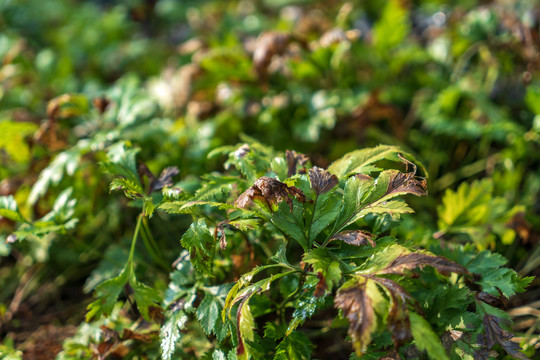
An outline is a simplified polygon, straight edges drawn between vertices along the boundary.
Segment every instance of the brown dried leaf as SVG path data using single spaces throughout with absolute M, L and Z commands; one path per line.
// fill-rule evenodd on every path
M 412 194 L 418 196 L 423 196 L 427 195 L 427 187 L 426 180 L 415 176 L 415 172 L 407 173 L 402 173 L 394 169 L 391 174 L 387 192 L 386 191 L 386 195 L 396 193 L 403 193 Z
M 92 103 L 97 110 L 98 110 L 100 114 L 102 114 L 106 111 L 110 104 L 110 100 L 107 97 L 103 96 L 99 96 L 101 97 L 97 97 L 92 100 Z
M 297 167 L 298 165 L 303 167 L 304 168 L 299 171 L 299 173 L 305 173 L 306 171 L 305 166 L 307 163 L 309 159 L 306 155 L 298 153 L 295 150 L 291 151 L 287 150 L 286 153 L 286 159 L 288 168 L 288 172 L 287 176 L 290 177 L 296 174 L 297 172 Z
M 400 285 L 396 282 L 392 280 L 368 275 L 367 277 L 385 287 L 390 295 L 391 299 L 391 305 L 387 318 L 388 328 L 390 331 L 395 347 L 399 347 L 409 341 L 412 337 L 409 317 L 407 313 L 406 301 L 409 300 L 419 309 L 415 299 Z
M 504 300 L 504 295 L 501 294 L 501 297 L 497 297 L 485 292 L 477 292 L 475 296 L 476 296 L 477 299 L 482 301 L 490 305 L 491 306 L 499 308 L 503 308 L 505 307 Z
M 234 156 L 237 158 L 242 158 L 246 156 L 250 151 L 250 148 L 248 144 L 243 144 L 242 146 L 237 149 L 234 153 Z
M 402 156 L 398 154 L 398 156 L 407 166 L 407 168 L 410 164 L 413 168 L 413 172 L 404 173 L 394 170 L 391 174 L 389 183 L 386 195 L 396 193 L 403 193 L 412 194 L 418 196 L 423 196 L 427 195 L 427 186 L 425 178 L 417 177 L 416 174 L 417 169 L 416 165 L 408 160 Z
M 348 231 L 343 231 L 331 237 L 330 241 L 339 240 L 352 245 L 359 246 L 364 245 L 368 245 L 368 243 L 373 247 L 377 246 L 373 239 L 374 235 L 366 231 L 356 230 L 350 230 Z
M 179 174 L 179 170 L 176 166 L 172 166 L 164 169 L 161 173 L 158 179 L 152 182 L 152 187 L 151 187 L 153 191 L 158 191 L 166 187 L 170 187 L 174 185 L 172 179 L 175 175 Z
M 129 329 L 125 328 L 123 331 L 122 336 L 122 340 L 127 340 L 132 339 L 138 341 L 149 343 L 153 341 L 156 337 L 158 334 L 158 332 L 152 332 L 146 333 L 144 334 L 135 332 Z
M 318 298 L 324 295 L 327 289 L 327 286 L 326 281 L 322 273 L 318 271 L 317 276 L 319 280 L 316 286 L 314 293 L 313 293 L 316 298 Z
M 267 32 L 260 35 L 255 44 L 255 50 L 253 54 L 253 61 L 255 69 L 260 79 L 265 80 L 268 74 L 268 68 L 274 56 L 279 55 L 283 55 L 286 51 L 291 40 L 290 34 L 275 32 Z
M 262 198 L 262 194 L 260 192 L 255 186 L 252 186 L 249 188 L 243 193 L 239 196 L 235 202 L 235 206 L 239 208 L 245 208 L 252 205 L 255 198 Z
M 334 175 L 323 169 L 316 167 L 316 166 L 309 170 L 309 175 L 312 189 L 314 190 L 317 195 L 323 194 L 329 191 L 336 186 L 339 182 L 338 178 Z
M 226 235 L 225 233 L 224 226 L 229 222 L 226 220 L 217 224 L 217 225 L 214 231 L 214 237 L 215 241 L 219 236 L 219 241 L 220 249 L 223 250 L 226 248 L 227 244 Z
M 251 205 L 252 201 L 257 199 L 266 201 L 270 208 L 280 202 L 285 201 L 290 207 L 292 212 L 293 206 L 292 196 L 301 202 L 309 201 L 301 190 L 293 186 L 289 186 L 273 178 L 267 177 L 266 176 L 260 178 L 255 181 L 254 185 L 247 189 L 245 192 L 241 194 L 235 202 L 235 207 L 244 208 Z
M 348 331 L 353 341 L 357 353 L 361 354 L 364 352 L 371 341 L 371 335 L 375 322 L 376 317 L 372 305 L 372 300 L 367 294 L 366 289 L 367 279 L 362 283 L 345 289 L 341 289 L 337 292 L 334 303 L 337 308 L 341 309 L 349 321 L 350 325 Z
M 469 272 L 462 266 L 444 258 L 436 256 L 420 253 L 409 253 L 411 254 L 400 255 L 385 268 L 377 272 L 377 274 L 404 274 L 406 270 L 412 270 L 416 268 L 422 268 L 426 266 L 430 266 L 433 267 L 443 275 L 448 275 L 452 272 L 459 274 L 469 274 Z
M 529 360 L 521 351 L 519 344 L 510 340 L 514 336 L 500 327 L 500 318 L 489 314 L 485 314 L 483 323 L 485 328 L 485 334 L 480 334 L 478 337 L 478 343 L 483 346 L 483 353 L 487 352 L 484 350 L 490 350 L 495 344 L 499 344 L 509 355 L 517 359 L 524 360 Z
M 140 179 L 142 180 L 144 176 L 147 177 L 147 178 L 151 185 L 155 181 L 155 177 L 151 171 L 149 169 L 145 163 L 140 163 L 137 168 L 137 171 Z
M 386 278 L 379 277 L 368 275 L 362 275 L 380 284 L 386 288 L 390 293 L 394 294 L 399 295 L 402 302 L 405 303 L 406 300 L 409 300 L 415 307 L 418 313 L 422 314 L 423 312 L 421 308 L 416 301 L 401 285 L 394 281 Z

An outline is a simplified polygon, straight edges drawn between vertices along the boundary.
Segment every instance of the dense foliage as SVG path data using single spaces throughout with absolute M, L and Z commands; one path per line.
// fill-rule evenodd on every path
M 540 344 L 538 268 L 540 257 L 540 123 L 540 7 L 529 2 L 419 1 L 198 1 L 148 0 L 144 1 L 0 0 L 0 271 L 0 358 L 112 359 L 116 358 L 287 359 L 446 359 L 533 358 Z

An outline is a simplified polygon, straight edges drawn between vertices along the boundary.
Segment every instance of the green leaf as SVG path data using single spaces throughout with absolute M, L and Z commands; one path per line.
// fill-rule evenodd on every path
M 160 344 L 162 355 L 163 360 L 170 360 L 174 353 L 176 344 L 181 336 L 180 330 L 183 329 L 188 319 L 187 315 L 181 310 L 175 312 L 170 315 L 160 330 Z
M 208 229 L 204 220 L 200 219 L 191 224 L 190 228 L 185 232 L 181 240 L 182 246 L 188 250 L 189 250 L 191 257 L 191 261 L 196 270 L 212 276 L 212 270 L 211 268 L 212 264 L 213 250 L 215 243 L 213 236 Z
M 339 178 L 359 173 L 368 175 L 373 172 L 381 170 L 380 168 L 374 167 L 373 164 L 382 160 L 389 160 L 397 162 L 403 161 L 399 158 L 398 154 L 402 155 L 406 158 L 414 163 L 418 163 L 412 155 L 402 150 L 395 146 L 380 145 L 374 148 L 368 148 L 354 151 L 349 153 L 332 163 L 328 168 L 329 172 L 336 175 Z M 425 173 L 425 169 L 420 165 L 424 173 Z
M 130 270 L 125 266 L 121 273 L 115 277 L 107 280 L 97 286 L 95 292 L 97 300 L 88 305 L 87 309 L 86 320 L 87 322 L 94 318 L 98 318 L 102 315 L 107 315 L 111 313 L 120 293 L 123 291 L 125 285 L 129 282 Z
M 23 163 L 30 160 L 31 154 L 29 145 L 25 140 L 26 137 L 34 133 L 38 128 L 36 124 L 29 122 L 19 122 L 3 120 L 0 123 L 0 142 L 0 150 L 4 150 L 7 155 L 16 163 Z
M 330 297 L 326 295 L 319 297 L 314 296 L 315 284 L 304 285 L 305 290 L 299 298 L 296 304 L 295 304 L 291 322 L 289 323 L 286 334 L 291 334 L 296 328 L 304 323 L 306 319 L 307 319 L 314 315 L 317 310 L 323 307 L 327 304 L 327 301 Z
M 306 250 L 308 243 L 305 232 L 303 214 L 304 204 L 296 201 L 293 201 L 293 210 L 291 213 L 289 205 L 283 202 L 279 203 L 278 210 L 273 213 L 272 218 L 273 224 L 289 236 L 295 240 Z
M 370 213 L 381 214 L 387 213 L 392 215 L 397 214 L 407 213 L 411 213 L 415 212 L 404 202 L 399 200 L 393 200 L 389 201 L 379 201 L 373 204 L 367 206 L 357 213 L 353 219 L 353 222 L 361 218 Z
M 336 285 L 341 279 L 341 270 L 338 262 L 333 256 L 328 249 L 324 248 L 317 248 L 319 249 L 314 249 L 304 254 L 303 258 L 303 262 L 312 265 L 313 269 L 315 273 L 321 273 L 325 281 L 329 291 L 331 291 L 334 285 Z
M 141 282 L 137 281 L 132 271 L 132 275 L 130 276 L 129 283 L 133 291 L 133 295 L 139 311 L 145 320 L 150 321 L 149 310 L 148 312 L 150 306 L 158 306 L 158 304 L 161 300 L 161 297 L 157 291 Z
M 311 354 L 313 349 L 313 345 L 307 336 L 303 333 L 295 331 L 286 336 L 280 343 L 276 349 L 276 353 L 273 359 L 276 360 L 307 360 L 311 359 Z
M 495 232 L 502 240 L 504 238 L 508 223 L 517 212 L 522 211 L 522 207 L 512 207 L 505 198 L 493 196 L 493 185 L 490 180 L 485 179 L 481 181 L 476 181 L 470 184 L 466 183 L 462 183 L 455 192 L 449 189 L 443 195 L 442 204 L 437 209 L 439 217 L 438 223 L 439 231 L 435 236 L 439 237 L 445 234 L 467 234 L 476 245 L 478 249 L 482 250 L 489 246 L 494 239 L 493 235 Z
M 325 229 L 337 218 L 340 213 L 342 201 L 340 196 L 334 196 L 334 192 L 331 191 L 318 196 L 316 203 L 310 230 L 309 231 L 309 239 L 311 243 L 324 229 Z
M 249 306 L 249 302 L 250 298 L 255 294 L 252 292 L 243 299 L 238 308 L 237 313 L 237 326 L 239 335 L 237 353 L 239 359 L 250 359 L 250 348 L 247 342 L 251 342 L 254 341 L 255 335 L 254 330 L 256 326 L 254 319 Z
M 21 213 L 19 212 L 17 204 L 13 196 L 9 195 L 10 196 L 0 196 L 0 218 L 6 218 L 16 222 L 25 222 L 25 220 Z
M 410 31 L 409 16 L 408 12 L 404 5 L 398 0 L 388 0 L 384 8 L 380 19 L 378 20 L 373 29 L 373 41 L 376 49 L 382 53 L 386 53 L 393 48 L 401 44 Z
M 209 293 L 206 293 L 205 297 L 199 306 L 196 314 L 200 324 L 206 334 L 210 334 L 216 330 L 215 326 L 223 307 L 224 299 Z
M 409 316 L 412 335 L 415 341 L 416 346 L 421 350 L 425 350 L 430 358 L 436 360 L 449 360 L 449 358 L 441 344 L 440 338 L 436 334 L 431 327 L 431 325 L 420 315 L 413 312 L 409 312 Z
M 82 155 L 89 151 L 90 147 L 88 142 L 80 141 L 77 145 L 72 148 L 57 155 L 54 159 L 40 174 L 37 181 L 33 186 L 27 200 L 28 205 L 34 205 L 41 196 L 45 195 L 49 187 L 52 185 L 58 184 L 64 177 L 64 173 L 70 176 L 74 174 L 80 163 Z

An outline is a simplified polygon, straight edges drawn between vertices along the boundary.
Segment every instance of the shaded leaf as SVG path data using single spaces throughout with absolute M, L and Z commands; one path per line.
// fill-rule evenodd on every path
M 275 355 L 273 360 L 307 360 L 311 359 L 311 353 L 313 349 L 313 346 L 309 338 L 303 333 L 295 331 L 285 336 L 282 340 L 277 347 Z
M 499 318 L 490 314 L 485 314 L 484 317 L 483 323 L 485 330 L 485 334 L 480 334 L 478 337 L 478 343 L 488 350 L 490 350 L 496 344 L 500 345 L 509 355 L 517 359 L 524 360 L 530 360 L 521 351 L 519 344 L 511 340 L 514 335 L 501 328 Z
M 433 330 L 428 322 L 420 315 L 414 312 L 409 312 L 409 316 L 412 334 L 416 345 L 419 349 L 427 351 L 429 357 L 434 360 L 450 360 L 444 349 L 439 338 Z

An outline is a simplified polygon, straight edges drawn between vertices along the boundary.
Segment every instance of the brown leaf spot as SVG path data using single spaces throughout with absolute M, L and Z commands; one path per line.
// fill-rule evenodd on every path
M 153 191 L 158 191 L 166 187 L 171 187 L 173 186 L 173 182 L 172 178 L 176 175 L 179 174 L 179 169 L 175 166 L 171 166 L 166 168 L 165 168 L 161 173 L 157 180 L 153 181 L 151 187 Z
M 237 158 L 242 158 L 246 156 L 250 151 L 250 148 L 248 144 L 243 144 L 242 146 L 237 149 L 234 153 L 234 156 Z
M 327 285 L 324 277 L 322 273 L 318 271 L 317 276 L 317 277 L 319 280 L 316 286 L 315 290 L 313 294 L 316 298 L 319 298 L 324 295 L 327 289 Z
M 331 237 L 330 241 L 339 240 L 349 244 L 357 246 L 368 245 L 368 244 L 375 248 L 376 244 L 373 239 L 374 235 L 366 231 L 356 230 L 351 230 L 347 231 L 343 231 Z
M 252 200 L 265 200 L 268 205 L 271 208 L 279 202 L 285 201 L 290 207 L 292 212 L 293 206 L 292 196 L 301 202 L 309 201 L 301 190 L 293 186 L 289 186 L 273 178 L 267 177 L 261 177 L 255 181 L 254 185 L 249 188 L 239 196 L 234 205 L 240 208 L 244 208 L 252 204 Z
M 440 273 L 448 276 L 451 272 L 459 274 L 469 274 L 469 272 L 462 266 L 444 258 L 420 253 L 409 253 L 411 254 L 400 255 L 385 268 L 377 272 L 377 274 L 398 274 L 403 275 L 406 270 L 412 270 L 416 268 L 422 268 L 426 266 L 434 267 Z
M 339 182 L 338 178 L 334 175 L 323 169 L 316 167 L 316 166 L 309 170 L 309 175 L 312 189 L 314 190 L 317 195 L 323 194 L 329 191 L 336 186 Z
M 349 321 L 350 325 L 348 331 L 353 341 L 353 344 L 358 354 L 364 353 L 371 340 L 371 332 L 375 319 L 375 315 L 371 298 L 367 296 L 366 289 L 367 281 L 357 285 L 346 289 L 340 289 L 335 298 L 334 303 L 337 308 L 341 309 Z
M 277 55 L 281 55 L 285 54 L 291 39 L 289 34 L 276 32 L 267 32 L 260 35 L 255 44 L 255 50 L 253 54 L 253 61 L 256 72 L 261 80 L 265 80 L 268 75 L 268 67 L 269 67 L 273 57 Z

